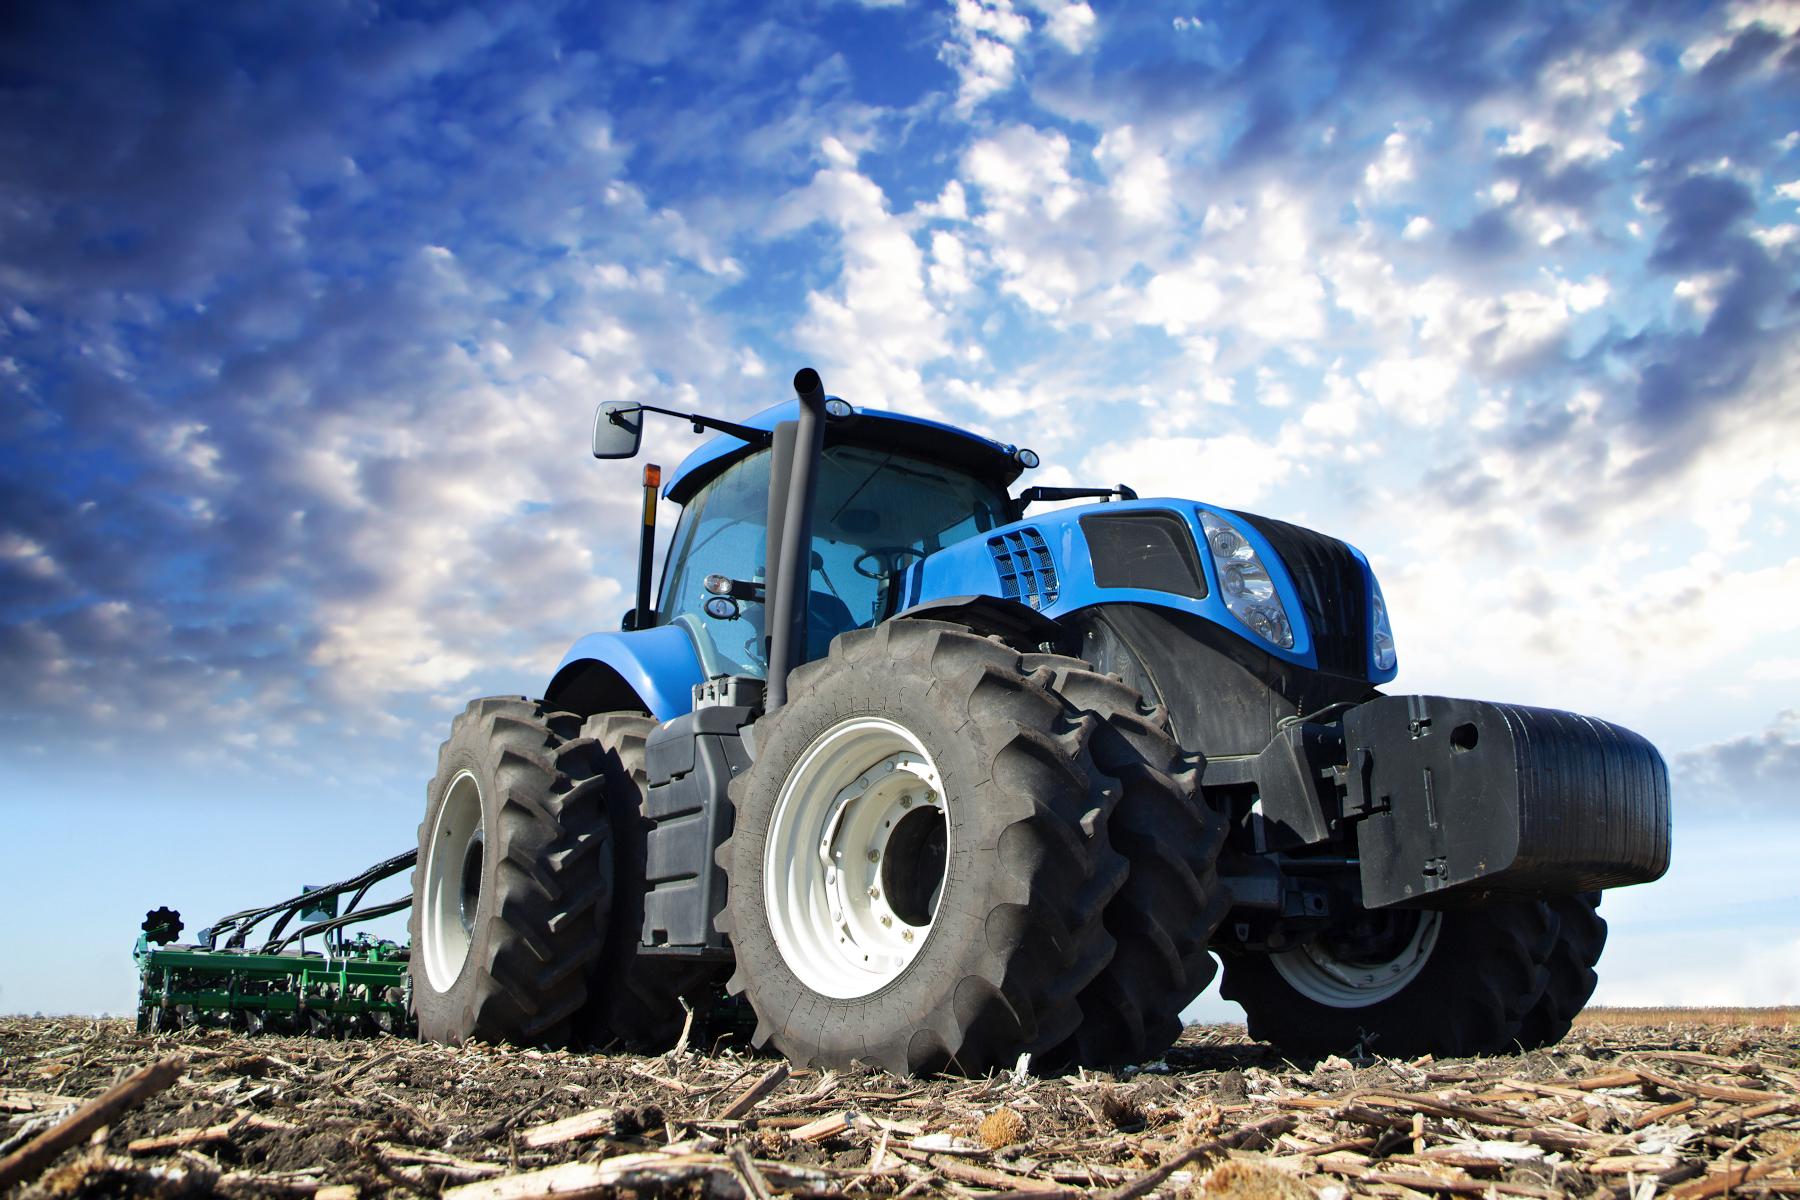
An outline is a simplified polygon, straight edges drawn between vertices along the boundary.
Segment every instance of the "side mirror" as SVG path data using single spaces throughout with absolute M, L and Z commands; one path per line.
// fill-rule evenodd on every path
M 596 411 L 592 443 L 593 456 L 600 459 L 626 459 L 636 456 L 641 442 L 644 409 L 641 405 L 619 402 L 607 402 L 600 405 Z

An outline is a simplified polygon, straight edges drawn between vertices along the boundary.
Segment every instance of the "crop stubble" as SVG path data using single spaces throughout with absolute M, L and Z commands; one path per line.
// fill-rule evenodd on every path
M 1140 1071 L 1039 1078 L 1027 1072 L 907 1081 L 873 1071 L 819 1073 L 731 1050 L 650 1057 L 425 1045 L 394 1039 L 333 1042 L 291 1037 L 242 1038 L 202 1029 L 151 1037 L 118 1020 L 0 1018 L 0 1190 L 24 1198 L 116 1195 L 310 1197 L 453 1195 L 463 1200 L 551 1195 L 1120 1195 L 1201 1195 L 1330 1200 L 1341 1195 L 1502 1196 L 1800 1195 L 1800 1026 L 1780 1023 L 1719 1023 L 1689 1012 L 1673 1023 L 1622 1023 L 1604 1010 L 1590 1015 L 1554 1050 L 1487 1059 L 1289 1063 L 1233 1026 L 1193 1027 L 1164 1061 Z M 60 1148 L 38 1141 L 73 1126 L 80 1107 L 150 1064 L 180 1062 L 175 1081 L 106 1115 L 106 1124 Z M 35 1157 L 12 1182 L 6 1166 L 36 1145 Z

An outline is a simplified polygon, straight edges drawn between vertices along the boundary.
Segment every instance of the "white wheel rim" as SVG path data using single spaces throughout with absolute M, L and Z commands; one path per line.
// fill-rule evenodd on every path
M 764 846 L 764 903 L 774 941 L 790 971 L 809 989 L 832 998 L 847 999 L 873 994 L 899 977 L 917 956 L 929 935 L 945 880 L 949 849 L 944 795 L 938 769 L 919 740 L 904 727 L 882 718 L 858 717 L 838 722 L 815 739 L 782 784 Z
M 1399 993 L 1417 977 L 1429 960 L 1437 942 L 1442 922 L 1442 912 L 1423 911 L 1410 937 L 1397 954 L 1370 962 L 1339 956 L 1320 938 L 1294 949 L 1270 955 L 1272 964 L 1288 983 L 1306 997 L 1333 1008 L 1360 1008 L 1376 1004 Z
M 470 948 L 472 927 L 479 899 L 484 850 L 480 785 L 472 773 L 464 769 L 450 781 L 432 829 L 423 865 L 425 883 L 420 912 L 421 951 L 430 985 L 438 992 L 449 991 L 461 973 Z

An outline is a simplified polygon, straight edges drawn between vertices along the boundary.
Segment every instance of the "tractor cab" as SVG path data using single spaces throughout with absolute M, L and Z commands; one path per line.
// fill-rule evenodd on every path
M 663 412 L 719 434 L 683 461 L 661 492 L 684 509 L 671 543 L 656 604 L 650 605 L 655 493 L 648 473 L 637 604 L 627 618 L 628 630 L 678 629 L 692 645 L 703 679 L 767 680 L 772 707 L 780 702 L 787 669 L 822 655 L 836 636 L 885 621 L 901 608 L 902 582 L 913 568 L 941 550 L 1005 525 L 1020 511 L 1006 490 L 1023 470 L 1038 463 L 1035 454 L 936 421 L 857 407 L 824 394 L 812 371 L 797 378 L 797 400 L 765 410 L 742 424 L 638 404 L 603 404 L 595 415 L 594 455 L 620 459 L 637 453 L 645 412 Z M 783 544 L 805 550 L 783 554 Z
M 829 422 L 816 473 L 809 562 L 804 584 L 806 634 L 801 661 L 822 657 L 834 636 L 886 620 L 901 607 L 901 580 L 909 568 L 945 548 L 1011 521 L 1007 484 L 1022 469 L 1009 449 L 944 426 L 853 408 L 849 415 Z M 767 584 L 773 574 L 768 556 L 771 471 L 775 452 L 725 434 L 697 450 L 671 478 L 664 495 L 683 505 L 650 625 L 675 625 L 691 636 L 707 676 L 742 675 L 764 678 L 768 671 Z M 791 414 L 778 407 L 751 419 L 750 426 L 774 425 Z

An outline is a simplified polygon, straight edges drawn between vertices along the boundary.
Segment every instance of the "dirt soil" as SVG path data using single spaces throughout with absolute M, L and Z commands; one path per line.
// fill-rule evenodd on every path
M 1800 1026 L 1613 1024 L 1590 1017 L 1554 1050 L 1491 1059 L 1289 1063 L 1233 1026 L 1193 1027 L 1165 1060 L 1131 1072 L 1038 1078 L 1026 1070 L 983 1078 L 902 1079 L 874 1071 L 818 1072 L 731 1050 L 646 1057 L 431 1046 L 390 1038 L 335 1042 L 296 1037 L 246 1038 L 198 1029 L 152 1037 L 116 1020 L 0 1018 L 0 1181 L 34 1139 L 80 1120 L 76 1108 L 150 1063 L 180 1059 L 176 1081 L 0 1189 L 18 1198 L 206 1194 L 346 1200 L 352 1196 L 723 1195 L 1205 1195 L 1300 1200 L 1358 1195 L 1503 1196 L 1800 1195 Z

